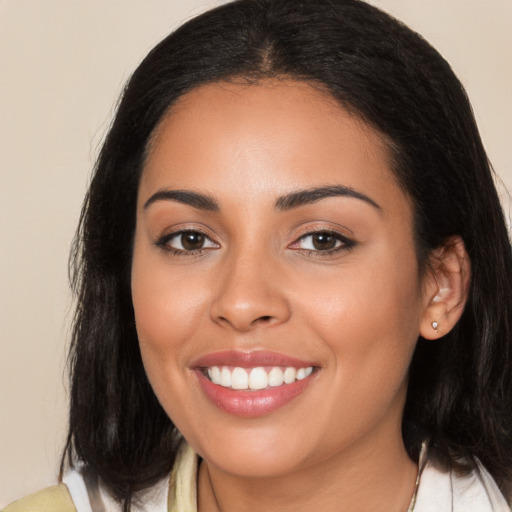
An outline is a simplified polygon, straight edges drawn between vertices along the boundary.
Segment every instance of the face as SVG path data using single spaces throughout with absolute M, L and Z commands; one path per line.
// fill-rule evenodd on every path
M 254 476 L 279 475 L 353 455 L 401 439 L 401 420 L 407 384 L 407 372 L 426 304 L 413 241 L 411 204 L 392 176 L 387 149 L 382 137 L 359 119 L 345 112 L 333 99 L 309 85 L 290 81 L 249 85 L 220 83 L 203 86 L 185 94 L 169 113 L 155 133 L 140 183 L 132 272 L 132 292 L 141 353 L 149 380 L 164 409 L 195 450 L 210 464 L 232 474 Z

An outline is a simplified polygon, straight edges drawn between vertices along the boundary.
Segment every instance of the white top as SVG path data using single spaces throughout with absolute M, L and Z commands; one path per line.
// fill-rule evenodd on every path
M 453 470 L 445 471 L 436 468 L 428 458 L 426 452 L 426 443 L 424 443 L 421 452 L 416 490 L 409 508 L 407 512 L 510 512 L 511 510 L 493 478 L 477 459 L 476 468 L 466 475 L 458 475 Z
M 417 487 L 407 512 L 508 512 L 512 510 L 501 493 L 492 477 L 477 460 L 477 468 L 464 477 L 452 471 L 440 471 L 428 460 L 424 443 L 420 457 Z M 196 488 L 198 457 L 188 444 L 184 443 L 180 449 L 175 466 L 170 476 L 159 482 L 145 497 L 143 510 L 133 506 L 134 512 L 197 512 Z M 97 488 L 87 484 L 80 467 L 65 474 L 63 481 L 67 486 L 78 512 L 121 512 L 120 507 L 108 495 L 101 485 Z

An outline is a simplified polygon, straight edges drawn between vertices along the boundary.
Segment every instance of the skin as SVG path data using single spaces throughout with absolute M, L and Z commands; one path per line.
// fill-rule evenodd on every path
M 408 368 L 419 333 L 434 338 L 443 335 L 460 315 L 462 299 L 452 284 L 461 282 L 460 264 L 449 271 L 420 275 L 414 247 L 412 205 L 392 175 L 385 139 L 364 122 L 343 110 L 332 98 L 309 85 L 291 81 L 265 82 L 254 85 L 220 83 L 203 86 L 184 95 L 160 124 L 153 138 L 140 184 L 132 272 L 132 293 L 142 358 L 151 384 L 167 414 L 202 458 L 198 479 L 199 511 L 277 510 L 326 511 L 406 510 L 413 491 L 417 469 L 406 453 L 400 431 L 406 393 Z M 219 409 L 204 395 L 192 366 L 194 361 L 206 354 L 229 349 L 274 351 L 314 363 L 317 368 L 306 391 L 283 407 L 259 418 L 242 418 Z M 371 200 L 337 195 L 287 209 L 275 208 L 278 198 L 297 191 L 327 186 L 345 186 Z M 208 195 L 218 204 L 217 212 L 153 194 L 163 191 L 185 190 Z M 171 235 L 185 228 L 206 235 L 202 250 L 185 250 L 182 237 Z M 310 233 L 330 231 L 337 252 L 319 250 Z M 430 325 L 434 318 L 440 323 L 437 333 Z M 440 279 L 446 295 L 438 297 Z M 456 239 L 452 245 L 465 257 Z M 451 308 L 446 298 L 460 305 Z M 448 251 L 455 263 L 461 260 Z

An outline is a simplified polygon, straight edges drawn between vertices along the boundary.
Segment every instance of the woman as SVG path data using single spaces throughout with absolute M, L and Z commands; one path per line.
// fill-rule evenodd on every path
M 78 230 L 73 283 L 79 297 L 71 355 L 72 377 L 70 427 L 61 485 L 11 505 L 7 510 L 140 510 L 207 511 L 269 510 L 506 511 L 512 467 L 511 268 L 510 245 L 489 165 L 464 91 L 447 63 L 419 36 L 375 8 L 355 0 L 240 0 L 209 12 L 187 23 L 151 51 L 130 80 L 99 158 Z

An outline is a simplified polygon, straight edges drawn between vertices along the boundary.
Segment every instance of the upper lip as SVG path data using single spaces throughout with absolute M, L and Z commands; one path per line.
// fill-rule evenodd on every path
M 249 351 L 233 350 L 225 350 L 204 355 L 195 360 L 190 366 L 194 368 L 203 368 L 215 366 L 227 366 L 244 367 L 249 368 L 263 366 L 278 366 L 287 367 L 304 368 L 317 365 L 309 361 L 303 360 L 276 352 L 264 350 L 253 350 Z

